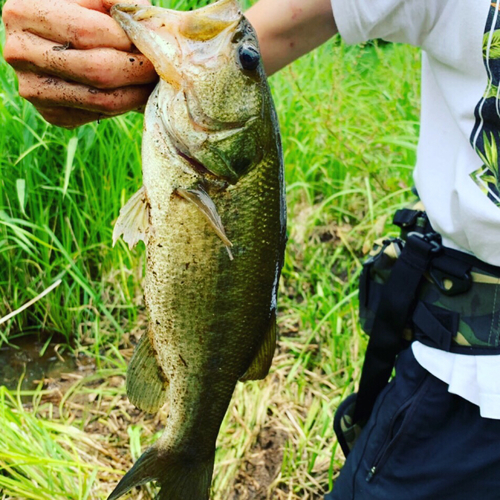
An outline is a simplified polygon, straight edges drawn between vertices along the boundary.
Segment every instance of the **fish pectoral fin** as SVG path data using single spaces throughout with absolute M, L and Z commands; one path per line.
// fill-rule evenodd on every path
M 126 387 L 128 397 L 131 403 L 138 408 L 149 413 L 156 413 L 164 404 L 167 397 L 168 381 L 157 361 L 155 352 L 148 334 L 144 333 L 136 347 L 128 368 L 127 373 Z
M 276 346 L 277 329 L 276 320 L 276 312 L 273 311 L 267 332 L 263 338 L 256 354 L 245 374 L 239 379 L 242 382 L 250 380 L 256 380 L 265 378 L 267 375 L 271 366 Z
M 126 243 L 128 243 L 130 250 L 141 240 L 146 244 L 146 238 L 149 227 L 149 202 L 147 196 L 145 187 L 143 185 L 120 210 L 120 214 L 115 224 L 113 232 L 113 247 L 121 235 Z
M 208 221 L 215 232 L 227 248 L 228 253 L 231 260 L 233 259 L 230 249 L 233 245 L 227 237 L 222 221 L 217 211 L 217 209 L 212 199 L 205 191 L 202 187 L 198 187 L 195 189 L 186 189 L 178 188 L 176 191 L 179 195 L 196 206 Z

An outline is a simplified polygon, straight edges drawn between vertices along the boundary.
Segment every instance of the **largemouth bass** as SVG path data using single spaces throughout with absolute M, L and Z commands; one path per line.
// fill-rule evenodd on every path
M 115 227 L 114 241 L 122 235 L 131 247 L 141 240 L 147 245 L 147 270 L 145 300 L 149 316 L 148 331 L 140 340 L 127 371 L 127 391 L 130 401 L 143 410 L 154 413 L 169 399 L 170 406 L 164 434 L 139 459 L 108 498 L 115 500 L 133 487 L 154 480 L 161 486 L 159 500 L 205 500 L 209 498 L 217 435 L 237 382 L 266 377 L 276 346 L 276 303 L 278 282 L 284 257 L 286 214 L 282 154 L 278 123 L 254 31 L 235 0 L 222 0 L 204 8 L 185 13 L 154 7 L 116 5 L 111 12 L 139 50 L 151 60 L 161 78 L 146 107 L 142 150 L 143 186 L 122 209 Z

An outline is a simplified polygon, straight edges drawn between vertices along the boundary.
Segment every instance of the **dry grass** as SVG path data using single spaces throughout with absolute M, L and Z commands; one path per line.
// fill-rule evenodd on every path
M 128 470 L 144 449 L 158 437 L 168 414 L 168 404 L 155 416 L 145 414 L 130 404 L 125 394 L 124 367 L 99 369 L 84 364 L 80 372 L 66 374 L 57 379 L 45 379 L 24 405 L 30 393 L 19 391 L 16 397 L 3 388 L 0 407 L 0 430 L 3 435 L 15 433 L 15 437 L 4 439 L 0 445 L 0 468 L 4 471 L 0 479 L 0 486 L 10 493 L 0 498 L 13 500 L 42 499 L 104 499 L 112 490 L 123 473 Z M 318 369 L 310 371 L 301 366 L 296 367 L 290 357 L 290 349 L 303 349 L 303 343 L 292 329 L 291 336 L 280 341 L 271 373 L 265 381 L 238 384 L 220 435 L 213 485 L 215 499 L 250 500 L 273 498 L 287 500 L 320 498 L 320 494 L 335 476 L 341 461 L 340 453 L 335 454 L 333 476 L 331 472 L 331 451 L 336 447 L 331 424 L 334 410 L 346 388 L 335 385 L 338 374 L 327 374 Z M 131 493 L 129 497 L 139 500 L 152 498 L 151 489 L 141 488 Z M 126 359 L 132 355 L 130 344 L 119 351 Z M 306 349 L 314 352 L 320 347 L 312 342 Z

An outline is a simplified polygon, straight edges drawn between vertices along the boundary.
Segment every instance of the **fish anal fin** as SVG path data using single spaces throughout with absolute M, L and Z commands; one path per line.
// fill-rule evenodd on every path
M 116 500 L 125 494 L 134 487 L 152 481 L 157 481 L 161 487 L 156 499 L 161 500 L 209 500 L 210 488 L 214 463 L 214 454 L 206 460 L 193 460 L 170 454 L 159 448 L 157 444 L 146 450 L 133 467 L 121 480 L 115 489 L 108 498 L 108 500 Z
M 265 378 L 267 375 L 271 366 L 276 346 L 277 329 L 276 320 L 276 312 L 273 310 L 269 324 L 268 330 L 264 336 L 255 356 L 246 372 L 240 379 L 240 381 L 257 380 Z
M 120 214 L 115 224 L 113 232 L 113 247 L 121 235 L 131 250 L 141 239 L 145 244 L 149 227 L 149 202 L 147 196 L 145 186 L 137 191 L 121 209 Z
M 127 376 L 126 385 L 128 398 L 133 405 L 140 409 L 149 413 L 156 413 L 164 404 L 167 398 L 168 382 L 157 361 L 154 349 L 148 334 L 144 333 L 137 345 L 127 370 Z
M 192 189 L 186 189 L 178 188 L 176 191 L 179 195 L 196 206 L 203 215 L 208 221 L 214 231 L 224 244 L 226 246 L 230 259 L 234 259 L 230 250 L 233 245 L 227 236 L 221 219 L 216 207 L 212 199 L 200 185 L 199 187 Z

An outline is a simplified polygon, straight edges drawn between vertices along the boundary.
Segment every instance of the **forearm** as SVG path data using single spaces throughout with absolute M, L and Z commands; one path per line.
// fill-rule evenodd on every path
M 337 33 L 337 28 L 335 23 L 330 0 L 260 0 L 245 13 L 247 17 L 256 30 L 259 40 L 263 60 L 267 74 L 271 75 L 296 59 L 317 47 Z

